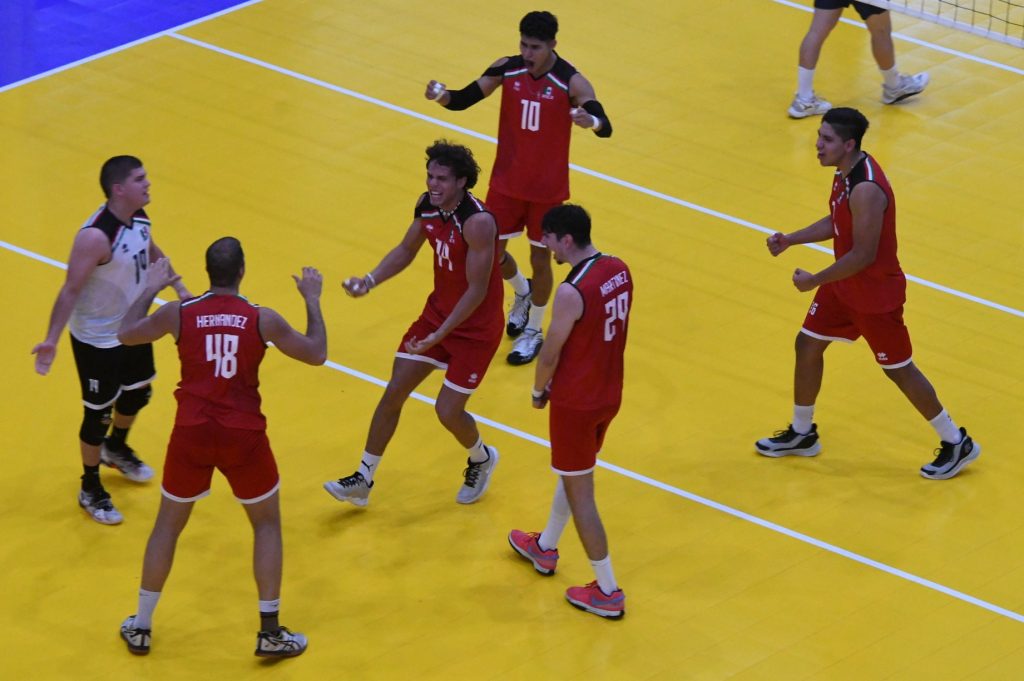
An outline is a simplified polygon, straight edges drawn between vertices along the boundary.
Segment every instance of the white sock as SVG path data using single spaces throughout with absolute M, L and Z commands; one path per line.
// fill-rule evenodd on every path
M 471 462 L 478 463 L 487 461 L 490 457 L 489 451 L 483 441 L 481 436 L 476 443 L 467 450 Z
M 280 598 L 276 599 L 270 600 L 259 600 L 259 613 L 266 613 L 270 614 L 278 612 L 280 608 Z
M 605 595 L 610 595 L 618 588 L 613 573 L 610 558 L 610 554 L 603 559 L 596 561 L 590 561 L 595 573 L 599 587 Z
M 899 75 L 900 75 L 894 62 L 893 67 L 887 70 L 880 69 L 885 85 L 891 88 L 894 88 L 898 86 L 900 81 Z
M 524 296 L 530 293 L 531 289 L 530 283 L 522 274 L 518 269 L 512 278 L 505 280 L 511 285 L 517 295 Z
M 528 329 L 534 329 L 540 331 L 542 326 L 544 316 L 547 306 L 539 306 L 535 304 L 530 309 L 528 321 L 526 327 Z
M 962 436 L 958 427 L 953 421 L 944 407 L 939 414 L 929 422 L 943 442 L 947 442 L 955 445 L 961 442 Z
M 538 540 L 538 544 L 542 550 L 549 550 L 557 548 L 558 543 L 571 516 L 571 512 L 564 488 L 563 480 L 559 476 L 547 524 Z
M 804 406 L 798 405 L 794 405 L 793 419 L 792 424 L 793 429 L 798 433 L 804 435 L 809 433 L 812 427 L 815 405 Z
M 800 99 L 807 100 L 811 99 L 814 95 L 813 85 L 813 81 L 815 73 L 815 69 L 807 69 L 798 66 L 798 89 L 797 94 Z
M 154 592 L 145 590 L 140 588 L 139 593 L 137 613 L 135 617 L 135 627 L 141 629 L 152 629 L 152 616 L 162 592 Z
M 360 465 L 357 470 L 364 478 L 368 484 L 372 483 L 374 474 L 376 471 L 383 456 L 373 455 L 368 452 L 364 451 Z

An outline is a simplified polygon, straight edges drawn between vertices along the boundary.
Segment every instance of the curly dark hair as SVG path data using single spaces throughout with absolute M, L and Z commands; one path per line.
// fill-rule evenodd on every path
M 557 17 L 551 13 L 546 11 L 532 11 L 525 15 L 520 22 L 519 27 L 520 34 L 543 41 L 549 41 L 554 40 L 558 30 L 558 24 Z
M 431 162 L 435 162 L 452 170 L 457 178 L 466 178 L 465 189 L 470 189 L 476 185 L 481 170 L 470 149 L 462 145 L 455 144 L 445 140 L 438 140 L 426 149 L 428 167 Z

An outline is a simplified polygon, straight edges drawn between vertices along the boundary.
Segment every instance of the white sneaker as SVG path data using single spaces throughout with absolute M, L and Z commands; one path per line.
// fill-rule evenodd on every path
M 120 631 L 121 637 L 125 642 L 130 653 L 137 655 L 146 655 L 150 652 L 151 638 L 151 630 L 138 628 L 135 625 L 135 619 L 136 615 L 131 615 L 125 619 L 121 626 Z
M 289 631 L 286 627 L 281 626 L 277 631 L 262 631 L 258 633 L 255 655 L 262 657 L 293 657 L 302 654 L 306 649 L 308 645 L 307 637 L 303 634 Z
M 529 315 L 532 305 L 531 299 L 532 291 L 532 279 L 526 279 L 530 289 L 525 295 L 514 294 L 513 301 L 510 306 L 506 328 L 507 335 L 512 338 L 519 336 L 524 330 L 529 320 Z
M 543 335 L 539 329 L 527 328 L 516 340 L 513 345 L 513 349 L 507 357 L 507 363 L 514 365 L 524 365 L 530 363 L 539 354 L 543 341 Z
M 120 524 L 123 520 L 123 516 L 113 505 L 109 494 L 103 488 L 96 492 L 87 492 L 83 490 L 79 490 L 78 503 L 94 520 L 102 524 L 111 525 Z
M 349 476 L 323 483 L 324 489 L 335 498 L 340 501 L 347 501 L 359 507 L 365 507 L 368 503 L 368 496 L 372 487 L 372 483 L 368 484 L 361 473 L 357 472 Z
M 799 95 L 795 96 L 787 112 L 790 117 L 796 119 L 800 119 L 812 116 L 822 115 L 832 108 L 831 103 L 818 97 L 812 93 L 811 99 L 803 99 Z
M 883 84 L 882 95 L 882 101 L 886 104 L 893 104 L 920 93 L 926 88 L 930 80 L 930 75 L 926 72 L 922 72 L 914 75 L 904 74 L 899 74 L 899 84 L 895 87 L 891 88 Z
M 498 451 L 493 447 L 487 446 L 489 457 L 486 461 L 477 463 L 467 460 L 467 468 L 463 471 L 464 482 L 457 495 L 457 503 L 464 504 L 469 504 L 479 500 L 488 487 L 499 457 Z
M 100 456 L 102 464 L 120 471 L 127 478 L 135 482 L 145 482 L 154 477 L 154 470 L 137 457 L 134 450 L 126 445 L 120 450 L 111 449 L 106 439 L 101 445 Z

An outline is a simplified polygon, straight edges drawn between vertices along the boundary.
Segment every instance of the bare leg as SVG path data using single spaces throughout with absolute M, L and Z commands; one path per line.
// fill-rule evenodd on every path
M 824 368 L 824 353 L 831 342 L 818 339 L 801 332 L 797 336 L 795 344 L 796 356 L 794 379 L 794 404 L 802 406 L 814 405 L 821 388 Z
M 142 589 L 153 592 L 162 591 L 172 566 L 178 538 L 188 522 L 194 502 L 177 502 L 162 496 L 157 517 L 146 547 L 141 584 Z
M 83 464 L 89 466 L 96 466 L 100 465 L 100 446 L 94 445 L 90 445 L 80 440 L 80 450 Z
M 895 64 L 895 50 L 891 34 L 891 21 L 889 11 L 873 15 L 866 20 L 866 24 L 870 33 L 872 54 L 879 68 L 884 71 L 891 69 Z
M 464 448 L 468 449 L 474 446 L 480 439 L 480 434 L 475 419 L 465 410 L 470 395 L 452 389 L 445 385 L 440 390 L 435 405 L 435 410 L 440 421 L 455 437 Z
M 383 395 L 376 408 L 372 418 L 366 442 L 365 450 L 372 454 L 382 456 L 397 427 L 403 406 L 411 393 L 431 372 L 435 367 L 429 363 L 396 357 L 393 364 L 392 375 Z
M 596 506 L 594 487 L 594 477 L 592 472 L 584 475 L 562 476 L 563 483 L 574 523 L 588 558 L 592 561 L 598 561 L 607 557 L 609 553 L 606 534 Z
M 279 501 L 279 495 L 276 491 L 272 496 L 254 504 L 243 504 L 254 532 L 253 567 L 260 600 L 266 601 L 278 599 L 280 595 L 283 555 Z
M 530 258 L 532 270 L 532 304 L 541 307 L 546 306 L 550 298 L 553 285 L 553 276 L 550 251 L 544 247 L 540 247 L 530 244 Z
M 501 275 L 504 280 L 512 279 L 518 271 L 518 267 L 516 262 L 512 255 L 507 251 L 508 240 L 504 239 L 498 239 L 499 249 L 496 256 L 499 260 L 499 267 Z
M 885 373 L 900 389 L 913 405 L 926 420 L 931 421 L 942 411 L 942 406 L 932 385 L 920 370 L 912 363 L 897 369 L 884 369 Z
M 826 39 L 838 22 L 843 9 L 828 10 L 824 9 L 814 9 L 811 25 L 801 43 L 799 51 L 799 66 L 806 69 L 815 69 L 820 55 L 821 49 Z

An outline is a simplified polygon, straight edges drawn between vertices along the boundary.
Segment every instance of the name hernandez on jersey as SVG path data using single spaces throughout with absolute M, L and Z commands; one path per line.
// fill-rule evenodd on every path
M 569 199 L 569 151 L 572 124 L 569 83 L 577 68 L 556 54 L 556 61 L 552 68 L 538 79 L 529 73 L 522 56 L 510 56 L 502 67 L 502 92 L 499 121 L 497 153 L 490 181 L 490 188 L 505 195 L 522 200 L 541 203 L 559 203 Z

